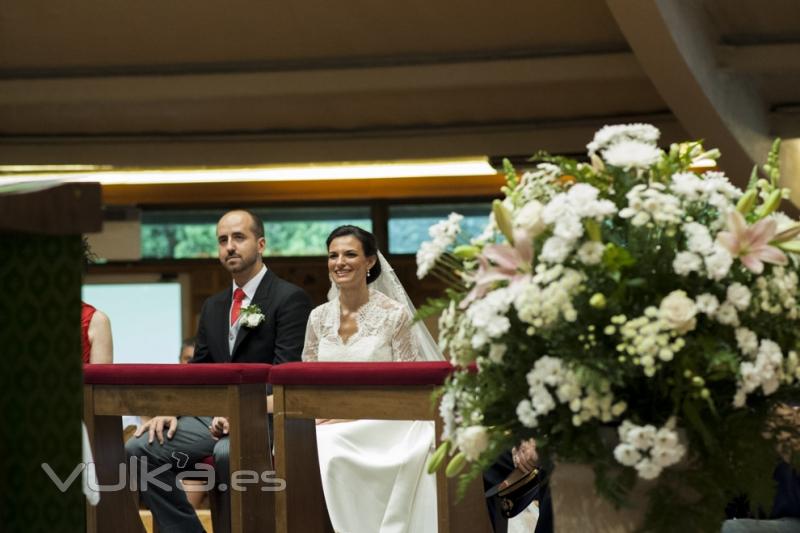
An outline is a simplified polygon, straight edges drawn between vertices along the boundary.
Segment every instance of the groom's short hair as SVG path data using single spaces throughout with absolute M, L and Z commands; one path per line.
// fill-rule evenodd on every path
M 238 208 L 225 212 L 220 218 L 220 220 L 229 213 L 238 211 L 247 214 L 251 219 L 251 230 L 254 234 L 257 240 L 265 237 L 264 225 L 263 221 L 260 216 L 253 211 L 249 209 L 243 208 Z

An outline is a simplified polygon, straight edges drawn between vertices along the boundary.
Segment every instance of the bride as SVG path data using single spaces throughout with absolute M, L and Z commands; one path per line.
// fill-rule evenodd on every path
M 320 420 L 317 424 L 317 437 L 321 475 L 328 510 L 334 530 L 341 533 L 402 533 L 433 532 L 437 530 L 435 477 L 426 472 L 427 457 L 434 440 L 434 427 L 431 421 L 386 421 L 366 420 L 344 421 Z M 413 306 L 392 269 L 377 249 L 374 235 L 356 226 L 340 226 L 328 236 L 328 269 L 333 283 L 328 302 L 314 309 L 309 317 L 303 354 L 305 361 L 405 361 L 442 359 L 439 349 L 422 323 L 412 323 Z

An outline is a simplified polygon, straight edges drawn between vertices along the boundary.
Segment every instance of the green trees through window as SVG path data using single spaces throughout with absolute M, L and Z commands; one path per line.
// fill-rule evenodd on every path
M 265 208 L 254 209 L 264 220 L 266 239 L 266 256 L 322 256 L 326 254 L 325 239 L 334 228 L 344 224 L 354 224 L 372 232 L 373 226 L 369 206 L 346 206 L 316 207 Z M 143 259 L 184 259 L 217 257 L 216 223 L 223 210 L 178 210 L 144 211 L 141 222 L 141 250 Z M 455 210 L 465 216 L 462 226 L 462 237 L 464 242 L 481 233 L 487 221 L 491 206 L 487 201 L 482 203 L 393 205 L 389 207 L 388 233 L 390 254 L 414 254 L 421 243 L 429 239 L 428 228 Z

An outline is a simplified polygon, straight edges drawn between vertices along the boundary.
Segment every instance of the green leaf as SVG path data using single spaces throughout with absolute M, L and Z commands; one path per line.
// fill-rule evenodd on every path
M 632 255 L 625 249 L 613 243 L 606 244 L 602 260 L 605 267 L 611 271 L 619 271 L 626 267 L 634 265 L 636 261 Z
M 687 419 L 692 426 L 698 433 L 702 439 L 707 449 L 710 453 L 714 453 L 718 448 L 714 438 L 711 433 L 702 420 L 693 402 L 689 400 L 685 400 L 683 406 L 683 411 Z
M 439 298 L 435 299 L 429 298 L 426 303 L 419 307 L 416 312 L 414 318 L 415 321 L 419 321 L 439 314 L 450 305 L 450 300 L 447 298 Z

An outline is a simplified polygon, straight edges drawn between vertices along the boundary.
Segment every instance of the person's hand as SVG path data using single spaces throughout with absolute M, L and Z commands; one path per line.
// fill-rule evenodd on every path
M 536 449 L 536 444 L 534 439 L 529 439 L 524 441 L 512 449 L 512 459 L 515 467 L 525 472 L 530 472 L 536 467 L 536 463 L 538 459 L 538 455 Z
M 214 417 L 209 427 L 210 432 L 213 438 L 217 440 L 229 434 L 229 422 L 227 418 L 223 417 Z
M 172 439 L 178 428 L 178 419 L 174 416 L 156 416 L 141 425 L 134 434 L 135 437 L 138 437 L 146 431 L 148 432 L 148 444 L 151 444 L 156 437 L 160 444 L 164 445 L 164 429 L 168 428 L 166 435 L 166 439 Z

